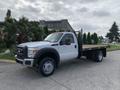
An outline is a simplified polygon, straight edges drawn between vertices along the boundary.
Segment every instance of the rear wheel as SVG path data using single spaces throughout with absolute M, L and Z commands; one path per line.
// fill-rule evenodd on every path
M 98 62 L 102 62 L 103 58 L 103 52 L 101 51 L 97 51 L 93 56 L 95 57 L 93 57 L 94 61 Z
M 49 76 L 53 74 L 55 70 L 55 60 L 53 58 L 45 57 L 47 58 L 43 58 L 39 65 L 39 69 L 40 73 L 44 76 Z

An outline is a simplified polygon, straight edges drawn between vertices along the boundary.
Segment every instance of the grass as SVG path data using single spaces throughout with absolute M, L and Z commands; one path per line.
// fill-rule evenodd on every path
M 0 48 L 0 53 L 2 53 L 6 50 L 8 49 L 6 48 Z
M 15 60 L 14 54 L 12 54 L 16 51 L 15 50 L 14 48 L 0 48 L 0 59 L 4 60 L 2 59 L 7 60 Z M 6 54 L 2 54 L 7 50 L 10 50 L 10 53 Z
M 3 55 L 0 55 L 0 59 L 4 59 L 11 60 L 15 60 L 15 57 L 12 55 L 7 54 Z
M 110 45 L 109 49 L 108 47 L 107 50 L 107 51 L 111 51 L 120 50 L 120 44 L 113 44 L 115 45 Z

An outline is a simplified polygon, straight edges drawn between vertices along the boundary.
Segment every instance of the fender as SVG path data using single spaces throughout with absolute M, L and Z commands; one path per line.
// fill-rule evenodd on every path
M 58 65 L 60 61 L 60 56 L 57 50 L 53 48 L 42 48 L 44 49 L 40 49 L 35 55 L 34 57 L 35 61 L 34 59 L 34 65 L 39 62 L 42 57 L 43 59 L 43 55 L 44 57 L 49 54 L 50 54 L 52 58 L 52 54 L 54 58 L 55 58 L 57 66 L 58 66 Z

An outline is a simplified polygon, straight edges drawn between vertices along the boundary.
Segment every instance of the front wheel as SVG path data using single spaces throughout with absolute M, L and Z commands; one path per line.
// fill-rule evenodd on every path
M 49 76 L 53 74 L 55 70 L 55 60 L 53 58 L 45 57 L 47 58 L 43 58 L 39 65 L 39 69 L 40 73 L 44 76 Z

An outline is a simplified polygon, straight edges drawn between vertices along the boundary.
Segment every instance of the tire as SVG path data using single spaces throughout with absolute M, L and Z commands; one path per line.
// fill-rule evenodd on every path
M 103 58 L 103 52 L 101 51 L 97 51 L 94 55 L 94 61 L 98 62 L 102 62 Z
M 43 76 L 49 76 L 53 74 L 55 70 L 55 60 L 53 58 L 45 57 L 47 58 L 43 58 L 41 62 L 39 63 L 39 67 L 38 70 L 39 68 L 38 72 L 39 70 L 41 74 Z

